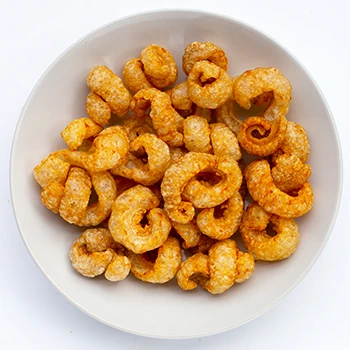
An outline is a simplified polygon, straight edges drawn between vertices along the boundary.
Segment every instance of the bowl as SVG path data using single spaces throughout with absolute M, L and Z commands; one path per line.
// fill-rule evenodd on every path
M 221 332 L 237 327 L 266 312 L 296 286 L 309 270 L 325 245 L 335 221 L 341 196 L 342 172 L 341 153 L 334 120 L 323 96 L 311 76 L 296 58 L 272 39 L 259 31 L 239 21 L 223 16 L 196 11 L 161 11 L 135 15 L 111 23 L 89 34 L 70 47 L 48 68 L 34 88 L 22 112 L 14 138 L 11 161 L 11 182 L 12 202 L 19 229 L 27 248 L 41 270 L 60 292 L 77 307 L 96 319 L 108 325 L 124 331 L 150 337 L 171 338 L 186 338 L 204 336 Z M 193 41 L 213 41 L 224 49 L 229 59 L 229 73 L 233 76 L 251 68 L 262 66 L 276 66 L 292 81 L 293 97 L 288 119 L 301 123 L 308 133 L 312 149 L 309 161 L 313 170 L 311 181 L 315 194 L 314 208 L 305 216 L 297 220 L 301 234 L 301 242 L 295 254 L 289 259 L 276 263 L 257 263 L 256 270 L 252 277 L 244 283 L 233 287 L 222 295 L 214 296 L 200 289 L 190 292 L 181 291 L 174 280 L 165 285 L 154 285 L 141 282 L 130 276 L 122 282 L 112 284 L 103 278 L 87 279 L 75 272 L 71 266 L 68 256 L 69 249 L 82 230 L 66 223 L 58 216 L 47 210 L 40 201 L 40 189 L 32 175 L 32 168 L 52 151 L 65 147 L 59 133 L 72 120 L 85 115 L 85 99 L 88 92 L 85 81 L 88 72 L 94 65 L 106 65 L 120 75 L 124 62 L 131 57 L 137 57 L 144 46 L 154 43 L 166 47 L 174 56 L 180 68 L 184 48 Z

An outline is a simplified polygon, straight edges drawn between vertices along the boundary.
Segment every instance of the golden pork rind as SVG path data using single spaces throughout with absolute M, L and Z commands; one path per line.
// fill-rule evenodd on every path
M 275 166 L 272 168 L 271 173 L 272 178 L 276 186 L 284 192 L 288 193 L 295 190 L 299 190 L 308 180 L 311 175 L 311 168 L 309 164 L 304 164 L 296 155 L 292 154 L 281 154 L 275 161 Z
M 59 212 L 59 208 L 62 198 L 64 194 L 65 186 L 57 182 L 51 182 L 48 184 L 42 189 L 41 194 L 41 199 L 46 208 L 57 214 Z
M 96 226 L 108 217 L 111 212 L 112 205 L 115 199 L 117 194 L 115 182 L 111 174 L 107 171 L 92 173 L 90 174 L 86 171 L 80 168 L 72 167 L 67 178 L 63 194 L 60 203 L 58 212 L 63 219 L 72 224 L 80 226 Z M 89 204 L 92 188 L 93 186 L 99 200 L 95 203 Z
M 152 119 L 148 116 L 140 117 L 135 116 L 137 115 L 131 115 L 122 125 L 123 127 L 127 133 L 130 142 L 133 142 L 137 137 L 146 133 L 150 134 L 154 134 L 156 132 L 155 131 L 153 127 Z
M 260 95 L 273 91 L 273 98 L 263 114 L 264 118 L 271 122 L 279 117 L 287 115 L 292 97 L 292 88 L 289 80 L 276 68 L 270 67 L 268 68 L 258 68 L 246 71 L 235 79 L 233 86 L 233 91 L 234 99 L 242 108 L 249 109 L 251 108 L 251 101 Z
M 244 208 L 244 204 L 241 196 L 238 192 L 232 196 L 225 202 L 215 208 L 210 208 L 201 210 L 196 218 L 196 222 L 200 231 L 205 235 L 213 239 L 218 240 L 223 240 L 231 237 L 238 229 L 240 225 L 242 219 Z
M 241 160 L 242 155 L 239 144 L 237 138 L 233 132 L 231 131 L 229 127 L 222 123 L 214 123 L 210 125 L 210 137 L 214 155 L 218 156 L 229 155 L 233 157 L 237 161 Z
M 93 137 L 97 136 L 103 129 L 99 124 L 95 123 L 92 119 L 88 118 L 80 118 L 74 120 L 67 125 L 65 129 L 61 133 L 62 137 L 68 146 L 71 150 L 75 150 L 79 148 L 82 144 L 84 140 Z
M 254 258 L 247 253 L 243 253 L 238 249 L 235 241 L 228 239 L 223 241 L 215 243 L 209 250 L 208 255 L 198 253 L 190 257 L 182 263 L 176 277 L 179 285 L 183 290 L 192 290 L 199 284 L 205 289 L 212 294 L 220 294 L 226 291 L 235 283 L 240 283 L 251 277 L 255 267 Z
M 251 117 L 246 119 L 241 126 L 237 135 L 237 138 L 241 146 L 250 154 L 263 157 L 267 156 L 277 151 L 281 146 L 285 137 L 287 125 L 287 121 L 284 115 L 276 118 L 273 122 L 271 122 L 262 117 Z
M 176 82 L 178 75 L 178 69 L 175 61 L 172 55 L 164 48 L 160 46 L 152 44 L 142 50 L 140 55 L 140 59 L 143 65 L 143 69 L 146 77 L 149 82 L 154 86 L 159 89 L 161 89 L 174 84 Z
M 205 60 L 211 62 L 226 71 L 227 71 L 228 67 L 228 61 L 225 52 L 218 46 L 211 42 L 193 42 L 186 47 L 183 57 L 182 61 L 183 61 L 182 67 L 185 74 L 188 75 L 192 69 L 196 62 Z
M 144 117 L 149 107 L 150 107 L 150 116 L 152 120 L 154 130 L 155 130 L 158 137 L 170 146 L 178 147 L 182 145 L 183 143 L 182 127 L 183 119 L 171 105 L 171 101 L 168 95 L 156 89 L 152 88 L 150 89 L 143 89 L 136 93 L 134 96 L 130 106 L 133 112 L 139 117 Z
M 184 224 L 179 223 L 172 221 L 172 225 L 175 230 L 179 236 L 183 239 L 183 248 L 186 249 L 195 247 L 199 244 L 201 236 L 202 236 L 200 231 L 197 225 L 195 220 L 192 220 L 191 222 Z
M 189 152 L 183 147 L 169 147 L 170 156 L 171 160 L 169 166 L 175 163 L 179 160 L 186 154 Z
M 208 253 L 208 252 L 212 245 L 214 245 L 217 241 L 208 237 L 208 236 L 201 234 L 198 243 L 195 247 L 188 248 L 188 250 L 191 254 L 204 253 L 204 254 Z
M 210 135 L 211 137 L 211 130 L 208 123 L 206 119 L 198 116 L 189 116 L 184 120 L 183 125 L 184 142 L 187 149 L 190 151 L 194 152 L 211 153 L 212 149 Z
M 245 246 L 248 252 L 253 256 L 255 260 L 273 261 L 285 259 L 289 257 L 295 252 L 300 240 L 300 236 L 296 222 L 292 219 L 283 218 L 276 215 L 270 214 L 255 202 L 249 205 L 244 213 L 242 223 L 240 229 L 241 235 Z M 273 237 L 268 234 L 266 230 L 269 222 L 273 223 L 273 227 L 277 234 Z
M 280 149 L 276 153 L 271 156 L 272 162 L 275 162 L 276 158 L 283 153 L 296 155 L 304 164 L 306 162 L 310 153 L 310 143 L 306 132 L 304 128 L 300 124 L 293 122 L 288 121 L 286 131 L 285 137 Z
M 143 254 L 136 254 L 131 251 L 128 251 L 127 256 L 129 257 L 131 264 L 131 270 L 135 277 L 145 282 L 163 284 L 171 280 L 176 274 L 182 261 L 182 256 L 180 244 L 176 238 L 169 236 L 165 242 L 158 248 L 156 260 L 153 262 L 147 257 L 147 253 Z
M 108 124 L 111 117 L 111 109 L 108 104 L 108 103 L 104 101 L 101 97 L 93 92 L 90 92 L 87 96 L 85 106 L 87 114 L 88 114 L 93 121 L 102 126 L 104 126 Z
M 87 84 L 90 90 L 101 98 L 101 100 L 106 102 L 112 113 L 119 117 L 125 116 L 128 111 L 131 100 L 131 96 L 129 92 L 125 87 L 121 79 L 116 75 L 106 66 L 96 66 L 89 72 L 87 79 Z M 87 112 L 94 121 L 98 123 L 99 118 L 94 120 L 97 113 L 98 112 L 90 113 L 92 106 L 99 106 L 99 105 L 90 101 Z M 106 104 L 101 103 L 104 112 L 105 114 Z M 96 100 L 96 96 L 92 97 L 97 101 Z
M 200 61 L 195 64 L 189 74 L 188 79 L 188 90 L 190 99 L 197 105 L 204 108 L 216 109 L 224 104 L 229 99 L 232 94 L 233 85 L 232 80 L 225 70 L 207 61 Z
M 126 161 L 129 149 L 129 140 L 126 132 L 124 128 L 120 126 L 112 126 L 105 129 L 94 139 L 91 149 L 87 152 L 83 158 L 83 162 L 84 168 L 91 172 L 96 172 L 111 169 L 120 164 Z
M 212 155 L 203 153 L 189 152 L 168 168 L 164 175 L 161 186 L 161 191 L 164 201 L 164 208 L 172 221 L 184 224 L 189 223 L 194 217 L 195 211 L 191 202 L 183 201 L 182 194 L 183 189 L 193 176 L 201 172 L 216 169 L 217 163 L 217 158 Z
M 139 158 L 138 158 L 131 153 L 129 153 L 127 162 L 111 169 L 111 173 L 115 175 L 119 175 L 133 180 L 146 186 L 153 185 L 162 179 L 164 174 L 170 163 L 170 154 L 168 145 L 157 137 L 155 135 L 146 133 L 136 138 L 131 144 L 130 151 L 135 152 L 142 150 L 143 156 L 145 152 L 148 157 L 146 164 Z
M 306 214 L 312 208 L 314 200 L 313 190 L 309 182 L 305 182 L 301 189 L 298 191 L 296 196 L 291 196 L 277 188 L 272 178 L 270 166 L 267 160 L 262 159 L 254 161 L 246 168 L 245 173 L 246 182 L 248 190 L 253 199 L 268 212 L 286 218 L 292 218 L 299 217 Z
M 112 282 L 124 280 L 129 274 L 131 265 L 129 259 L 124 255 L 123 248 L 114 241 L 108 229 L 100 228 L 96 229 L 89 229 L 83 232 L 79 238 L 74 242 L 69 255 L 73 268 L 83 276 L 92 278 L 100 275 L 104 273 L 106 278 Z
M 188 83 L 189 82 L 185 81 L 176 85 L 170 90 L 167 91 L 171 99 L 172 104 L 175 109 L 178 110 L 187 111 L 191 111 L 193 103 L 189 96 L 188 87 Z
M 221 204 L 238 191 L 242 183 L 242 174 L 239 165 L 232 156 L 226 155 L 219 157 L 211 155 L 207 156 L 211 156 L 215 166 L 208 170 L 221 177 L 221 180 L 217 183 L 213 185 L 209 183 L 196 179 L 195 177 L 188 182 L 183 189 L 182 195 L 185 199 L 190 201 L 196 208 L 212 208 Z
M 115 201 L 112 207 L 112 213 L 108 225 L 111 233 L 115 241 L 121 244 L 130 250 L 137 254 L 141 254 L 159 247 L 165 242 L 171 229 L 171 222 L 163 209 L 158 208 L 159 200 L 155 194 L 148 188 L 140 185 L 138 185 L 123 192 Z M 141 221 L 147 212 L 146 218 L 149 222 L 143 227 Z

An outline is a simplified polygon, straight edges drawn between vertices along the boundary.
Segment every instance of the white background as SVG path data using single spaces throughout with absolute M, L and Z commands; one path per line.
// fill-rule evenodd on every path
M 1 268 L 0 291 L 0 349 L 193 349 L 296 349 L 350 349 L 350 283 L 349 262 L 350 232 L 349 224 L 350 204 L 350 183 L 346 180 L 350 175 L 350 136 L 348 131 L 350 116 L 346 107 L 349 100 L 350 84 L 350 33 L 349 2 L 345 0 L 303 0 L 284 1 L 278 0 L 178 1 L 168 2 L 152 0 L 142 1 L 41 0 L 21 1 L 2 0 L 0 15 L 0 38 L 1 48 L 0 61 L 1 77 L 0 81 L 1 163 L 0 172 L 1 200 L 0 264 Z M 164 8 L 194 8 L 222 13 L 240 19 L 261 29 L 272 36 L 292 51 L 305 65 L 319 84 L 329 103 L 337 124 L 342 144 L 344 163 L 344 180 L 343 197 L 338 219 L 328 244 L 309 274 L 286 298 L 266 314 L 248 324 L 229 332 L 211 337 L 181 341 L 155 340 L 126 334 L 101 324 L 74 308 L 50 283 L 39 270 L 25 249 L 14 220 L 10 199 L 8 172 L 12 137 L 22 108 L 33 86 L 50 63 L 64 50 L 82 36 L 105 23 L 136 12 Z

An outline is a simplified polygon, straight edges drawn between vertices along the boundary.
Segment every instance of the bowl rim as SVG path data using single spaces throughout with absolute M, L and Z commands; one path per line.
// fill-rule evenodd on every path
M 99 322 L 113 328 L 127 333 L 145 337 L 163 339 L 190 339 L 218 334 L 234 329 L 246 324 L 262 315 L 275 306 L 301 282 L 310 271 L 324 249 L 333 230 L 338 215 L 342 197 L 343 181 L 343 161 L 341 143 L 333 114 L 322 91 L 313 77 L 304 65 L 291 51 L 278 41 L 262 30 L 238 18 L 210 11 L 195 9 L 187 9 L 179 8 L 177 9 L 162 9 L 137 12 L 109 22 L 91 31 L 74 42 L 52 61 L 42 74 L 32 89 L 23 107 L 15 129 L 12 141 L 9 172 L 11 202 L 14 216 L 17 226 L 23 241 L 31 257 L 42 273 L 63 296 L 73 305 L 78 309 Z M 244 321 L 225 328 L 218 329 L 205 333 L 201 333 L 183 336 L 175 335 L 163 335 L 140 332 L 125 328 L 119 325 L 113 324 L 86 310 L 78 302 L 71 299 L 44 271 L 44 269 L 37 260 L 30 247 L 26 239 L 20 220 L 16 214 L 16 209 L 17 205 L 14 196 L 13 185 L 14 161 L 14 151 L 23 120 L 27 109 L 30 104 L 36 90 L 45 76 L 47 72 L 51 70 L 60 59 L 81 42 L 101 31 L 122 22 L 126 22 L 137 17 L 144 17 L 154 15 L 167 15 L 171 13 L 175 15 L 182 14 L 200 14 L 223 19 L 236 23 L 247 29 L 264 36 L 276 45 L 284 50 L 304 71 L 310 79 L 321 97 L 329 115 L 334 132 L 338 149 L 337 156 L 339 163 L 339 175 L 337 187 L 337 194 L 336 205 L 330 223 L 329 228 L 327 232 L 320 248 L 309 264 L 295 281 L 292 286 L 279 296 L 275 301 Z

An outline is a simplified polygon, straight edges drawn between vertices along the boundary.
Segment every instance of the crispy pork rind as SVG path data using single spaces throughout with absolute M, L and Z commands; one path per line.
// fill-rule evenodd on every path
M 150 134 L 154 134 L 155 132 L 154 128 L 153 127 L 152 119 L 148 116 L 140 117 L 135 116 L 137 115 L 131 115 L 122 125 L 123 127 L 127 133 L 130 142 L 132 142 L 138 137 L 142 135 L 147 133 Z
M 171 227 L 171 222 L 163 209 L 158 208 L 159 200 L 155 194 L 148 188 L 140 185 L 138 185 L 123 192 L 115 201 L 112 207 L 112 212 L 108 226 L 115 241 L 121 244 L 130 250 L 137 254 L 141 254 L 159 247 L 165 242 L 168 237 Z M 141 222 L 145 215 L 147 219 L 148 223 L 143 226 Z
M 212 149 L 211 142 L 211 130 L 208 123 L 206 119 L 198 116 L 190 116 L 185 119 L 183 123 L 184 142 L 186 147 L 189 151 L 207 153 L 211 153 Z
M 295 251 L 299 243 L 300 236 L 296 222 L 292 219 L 283 218 L 276 215 L 270 214 L 255 202 L 249 205 L 244 215 L 240 229 L 241 235 L 245 246 L 248 252 L 253 256 L 255 260 L 272 261 L 285 259 L 291 256 Z M 267 232 L 267 226 L 270 222 L 273 224 L 273 228 L 276 233 L 276 236 L 270 236 Z
M 195 247 L 199 244 L 201 236 L 202 236 L 200 231 L 197 225 L 195 219 L 190 222 L 185 224 L 182 224 L 172 221 L 172 225 L 175 230 L 179 236 L 183 239 L 183 248 L 186 249 Z
M 101 97 L 93 92 L 90 92 L 87 96 L 85 105 L 86 111 L 90 118 L 98 124 L 102 126 L 104 126 L 108 124 L 111 117 L 111 109 L 108 104 L 108 103 L 104 101 Z

